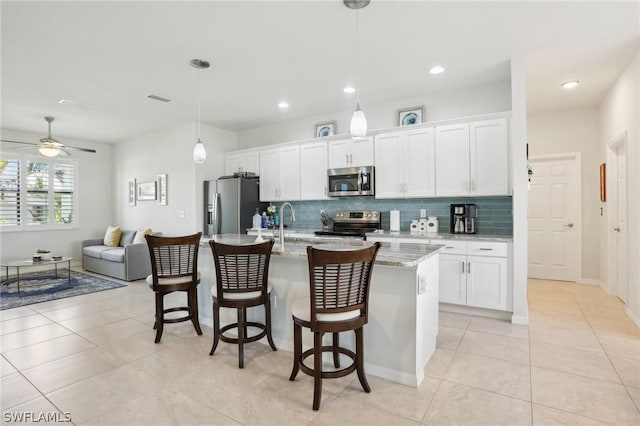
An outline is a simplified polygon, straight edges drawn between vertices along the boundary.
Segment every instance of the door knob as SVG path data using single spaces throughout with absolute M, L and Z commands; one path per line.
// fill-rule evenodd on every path
M 620 232 L 620 228 L 618 227 L 616 227 L 612 229 L 615 230 L 613 231 Z
M 564 227 L 573 228 L 574 224 L 572 223 L 568 223 L 570 224 L 563 225 Z

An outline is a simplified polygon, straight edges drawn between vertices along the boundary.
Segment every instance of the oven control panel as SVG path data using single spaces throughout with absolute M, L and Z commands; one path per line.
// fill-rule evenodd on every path
M 334 216 L 334 222 L 345 223 L 372 223 L 377 224 L 381 222 L 381 216 L 380 211 L 337 211 Z

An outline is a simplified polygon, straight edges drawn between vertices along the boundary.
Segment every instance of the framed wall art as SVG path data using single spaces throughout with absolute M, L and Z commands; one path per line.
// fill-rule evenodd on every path
M 418 124 L 422 123 L 423 118 L 424 106 L 420 106 L 416 107 L 407 108 L 403 109 L 398 112 L 398 126 L 404 126 Z
M 156 200 L 156 181 L 150 182 L 144 182 L 138 183 L 137 188 L 137 201 L 145 201 Z
M 128 196 L 129 206 L 135 206 L 136 204 L 136 179 L 135 179 L 128 181 Z
M 336 134 L 336 121 L 330 121 L 332 122 L 319 123 L 315 125 L 316 138 L 326 137 L 328 136 L 332 136 Z
M 158 194 L 157 199 L 158 205 L 167 205 L 167 174 L 162 174 L 157 176 L 157 190 Z

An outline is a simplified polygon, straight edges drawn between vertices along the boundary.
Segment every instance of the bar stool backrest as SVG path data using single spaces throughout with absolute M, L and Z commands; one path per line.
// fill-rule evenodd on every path
M 342 250 L 334 251 L 318 249 L 308 246 L 307 252 L 310 280 L 311 315 L 310 317 L 312 325 L 318 321 L 318 314 L 326 319 L 326 314 L 337 314 L 351 311 L 360 310 L 360 316 L 367 322 L 369 289 L 373 265 L 381 244 L 377 242 L 371 246 L 357 250 Z
M 230 294 L 257 292 L 261 293 L 260 297 L 267 297 L 269 263 L 274 240 L 268 240 L 263 243 L 247 245 L 227 245 L 210 240 L 210 244 L 213 253 L 216 270 L 217 297 L 224 299 L 225 293 Z
M 197 271 L 197 266 L 198 252 L 201 235 L 201 232 L 193 235 L 173 237 L 164 237 L 148 235 L 145 236 L 150 254 L 154 289 L 158 285 L 160 280 L 185 278 L 185 281 L 190 280 L 194 282 L 198 282 Z

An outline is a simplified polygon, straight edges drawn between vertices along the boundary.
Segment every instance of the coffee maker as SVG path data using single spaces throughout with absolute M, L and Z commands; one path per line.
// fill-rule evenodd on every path
M 477 205 L 473 204 L 452 204 L 450 207 L 450 232 L 454 234 L 476 234 Z

